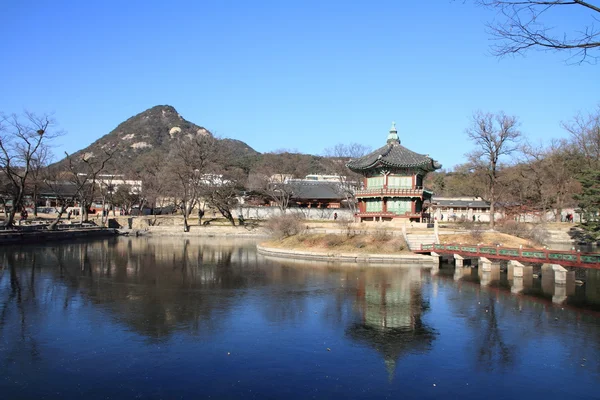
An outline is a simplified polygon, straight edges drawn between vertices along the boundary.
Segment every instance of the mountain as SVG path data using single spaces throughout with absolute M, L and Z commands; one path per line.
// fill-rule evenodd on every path
M 142 156 L 149 153 L 157 154 L 159 153 L 168 154 L 176 136 L 190 134 L 201 134 L 212 135 L 207 129 L 184 119 L 171 105 L 160 105 L 151 108 L 126 120 L 117 126 L 114 130 L 97 140 L 89 146 L 73 154 L 73 160 L 79 160 L 83 157 L 100 157 L 105 151 L 114 151 L 112 162 L 117 166 L 122 166 L 123 170 L 118 172 L 127 173 L 127 170 L 136 169 L 139 164 L 138 159 Z M 230 149 L 233 158 L 246 158 L 259 155 L 259 153 L 242 141 L 231 139 L 222 139 Z M 66 163 L 65 159 L 57 164 Z

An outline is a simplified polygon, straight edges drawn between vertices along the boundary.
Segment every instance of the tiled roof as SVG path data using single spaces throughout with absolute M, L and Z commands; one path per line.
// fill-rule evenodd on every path
M 418 168 L 427 171 L 433 171 L 442 167 L 440 164 L 426 155 L 419 154 L 412 151 L 403 146 L 399 142 L 393 141 L 389 141 L 386 145 L 365 156 L 348 162 L 347 167 L 355 172 L 359 172 L 376 167 L 405 168 Z
M 343 191 L 338 182 L 325 182 L 303 181 L 292 181 L 287 184 L 292 187 L 293 195 L 293 199 L 320 200 L 343 199 Z

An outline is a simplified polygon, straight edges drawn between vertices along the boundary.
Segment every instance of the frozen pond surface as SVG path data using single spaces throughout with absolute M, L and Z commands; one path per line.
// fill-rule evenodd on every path
M 256 254 L 253 240 L 162 238 L 123 238 L 65 244 L 0 248 L 0 397 L 7 399 L 103 399 L 112 398 L 171 399 L 182 398 L 333 399 L 418 398 L 505 399 L 524 398 L 557 399 L 598 398 L 600 385 L 600 280 L 596 271 L 589 272 L 584 286 L 572 289 L 564 306 L 555 306 L 540 279 L 520 295 L 511 294 L 505 278 L 483 289 L 475 277 L 454 281 L 451 270 L 432 277 L 428 271 L 415 268 L 337 267 L 320 264 L 270 260 Z

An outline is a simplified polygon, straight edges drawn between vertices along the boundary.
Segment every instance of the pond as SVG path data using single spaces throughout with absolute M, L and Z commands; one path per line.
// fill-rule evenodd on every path
M 504 278 L 486 288 L 479 285 L 475 276 L 455 281 L 451 270 L 432 276 L 429 270 L 411 267 L 340 266 L 297 261 L 278 261 L 257 255 L 254 241 L 237 239 L 158 237 L 154 238 L 121 238 L 60 244 L 0 248 L 2 267 L 0 278 L 0 394 L 5 399 L 107 399 L 130 398 L 153 399 L 197 398 L 318 399 L 433 398 L 492 399 L 523 398 L 566 399 L 597 397 L 600 384 L 600 286 L 597 271 L 590 271 L 585 284 L 573 290 L 563 305 L 556 305 L 541 283 L 534 283 L 522 294 L 511 294 Z

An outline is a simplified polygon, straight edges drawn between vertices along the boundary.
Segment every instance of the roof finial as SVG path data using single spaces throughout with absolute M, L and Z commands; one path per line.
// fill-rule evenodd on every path
M 387 143 L 400 143 L 395 124 L 397 123 L 393 122 L 392 121 L 392 126 L 389 132 L 387 139 Z

